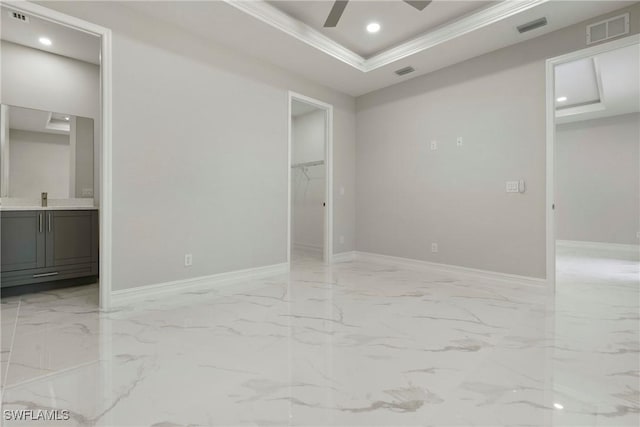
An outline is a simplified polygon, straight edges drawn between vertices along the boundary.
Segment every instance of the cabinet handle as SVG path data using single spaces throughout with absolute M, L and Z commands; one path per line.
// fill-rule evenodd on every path
M 43 231 L 43 214 L 41 213 L 38 214 L 39 222 L 39 232 L 42 233 Z
M 48 231 L 50 234 L 51 230 L 51 213 L 48 213 Z
M 49 273 L 34 274 L 33 277 L 34 278 L 39 278 L 44 277 L 55 276 L 59 274 L 58 272 L 51 272 Z

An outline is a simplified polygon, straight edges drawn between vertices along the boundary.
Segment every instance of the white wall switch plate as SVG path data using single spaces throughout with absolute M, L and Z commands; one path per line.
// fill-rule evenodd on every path
M 638 231 L 636 235 L 637 238 L 640 239 L 640 231 Z
M 342 234 L 339 238 L 339 240 L 340 244 L 344 244 L 345 240 L 344 236 Z
M 184 265 L 187 266 L 192 266 L 193 262 L 193 259 L 192 254 L 185 254 L 184 259 Z
M 433 253 L 437 253 L 438 251 L 438 244 L 436 243 L 432 243 L 431 246 L 431 252 Z
M 430 144 L 430 148 L 433 152 L 434 151 L 438 149 L 438 144 L 436 140 L 432 140 Z
M 463 145 L 463 138 L 461 137 L 457 137 L 457 146 L 460 147 Z
M 345 190 L 344 186 L 341 186 L 340 189 L 340 195 L 343 196 L 344 196 L 345 192 Z
M 524 193 L 526 191 L 526 187 L 524 179 L 519 181 L 518 189 L 519 193 Z
M 519 181 L 507 181 L 506 184 L 506 192 L 509 193 L 518 193 L 519 191 Z

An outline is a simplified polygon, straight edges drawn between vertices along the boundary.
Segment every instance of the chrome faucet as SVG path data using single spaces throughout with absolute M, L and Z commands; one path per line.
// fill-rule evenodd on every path
M 43 207 L 47 207 L 48 205 L 48 196 L 47 192 L 42 192 L 41 195 L 41 206 Z

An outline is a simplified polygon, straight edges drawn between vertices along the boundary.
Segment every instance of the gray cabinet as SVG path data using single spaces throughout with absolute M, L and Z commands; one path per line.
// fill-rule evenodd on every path
M 2 288 L 20 285 L 33 284 L 58 280 L 98 275 L 98 212 L 94 210 L 45 210 L 43 211 L 20 211 L 0 212 L 1 233 L 0 238 L 2 244 L 0 255 L 1 262 L 0 281 Z
M 0 231 L 0 238 L 1 242 L 0 249 L 0 271 L 8 271 L 31 269 L 45 267 L 45 247 L 44 212 L 30 211 L 1 212 Z
M 98 253 L 98 228 L 96 211 L 52 211 L 47 214 L 46 253 L 46 267 L 55 267 L 96 262 Z

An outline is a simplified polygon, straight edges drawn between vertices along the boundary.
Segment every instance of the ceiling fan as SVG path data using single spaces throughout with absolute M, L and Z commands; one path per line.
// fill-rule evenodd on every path
M 336 0 L 333 5 L 331 10 L 324 24 L 324 28 L 331 27 L 336 27 L 346 7 L 349 0 Z M 418 10 L 421 11 L 427 7 L 433 0 L 402 0 L 406 3 Z

